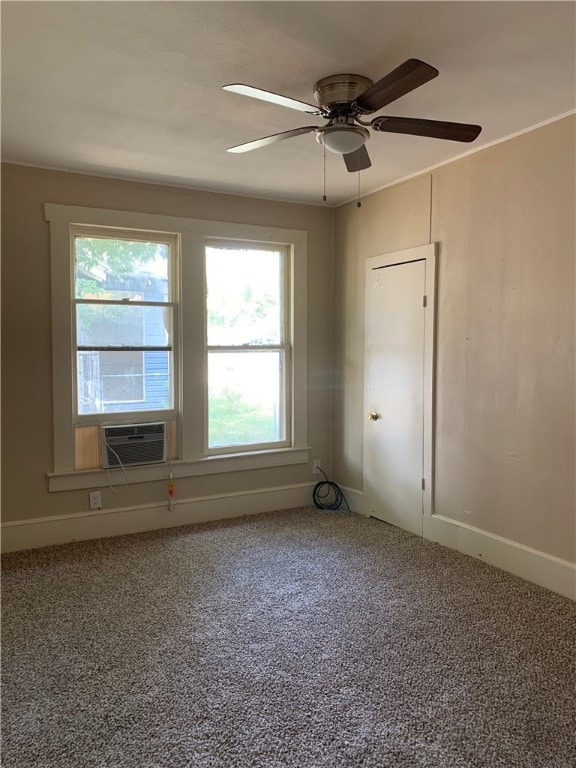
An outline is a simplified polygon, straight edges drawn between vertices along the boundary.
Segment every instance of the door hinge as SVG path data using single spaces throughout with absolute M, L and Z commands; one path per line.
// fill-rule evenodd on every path
M 422 478 L 421 481 L 421 489 L 424 490 L 425 490 L 425 478 Z
M 425 295 L 423 295 L 423 299 L 422 306 L 425 307 L 427 306 L 427 296 Z

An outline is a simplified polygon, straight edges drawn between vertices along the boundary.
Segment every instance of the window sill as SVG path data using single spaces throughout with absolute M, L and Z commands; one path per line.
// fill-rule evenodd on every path
M 171 465 L 173 479 L 214 474 L 218 474 L 308 463 L 310 448 L 288 448 L 233 455 L 210 456 L 196 461 L 173 460 Z M 109 476 L 113 485 L 121 485 L 126 482 L 122 469 L 111 469 L 108 476 L 107 470 L 99 468 L 95 469 L 55 473 L 48 473 L 49 492 L 105 487 L 109 486 Z M 166 463 L 140 466 L 126 467 L 128 485 L 167 479 L 170 471 L 170 465 Z

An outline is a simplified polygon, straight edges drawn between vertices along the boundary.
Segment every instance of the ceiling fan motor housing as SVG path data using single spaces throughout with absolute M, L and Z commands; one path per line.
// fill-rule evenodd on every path
M 351 103 L 355 101 L 357 97 L 373 84 L 371 80 L 363 76 L 352 74 L 337 74 L 320 79 L 314 86 L 314 95 L 320 107 L 329 109 L 335 105 L 340 104 Z

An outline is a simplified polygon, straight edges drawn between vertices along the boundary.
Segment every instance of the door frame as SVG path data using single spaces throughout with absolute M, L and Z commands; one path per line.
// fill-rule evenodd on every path
M 434 513 L 434 427 L 435 411 L 434 407 L 435 387 L 435 342 L 437 242 L 389 253 L 366 259 L 366 290 L 368 290 L 369 277 L 373 270 L 402 264 L 415 261 L 425 261 L 425 267 L 424 344 L 423 377 L 423 473 L 424 487 L 422 491 L 423 514 L 429 516 Z

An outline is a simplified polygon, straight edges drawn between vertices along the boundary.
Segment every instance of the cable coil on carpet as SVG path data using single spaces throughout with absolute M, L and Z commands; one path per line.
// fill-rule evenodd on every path
M 323 470 L 320 468 L 318 469 L 326 479 L 318 482 L 313 489 L 313 501 L 316 508 L 324 510 L 338 510 L 344 501 L 347 510 L 351 515 L 351 511 L 345 495 L 337 484 L 329 480 Z

